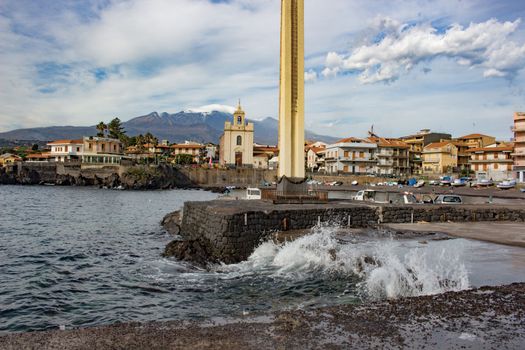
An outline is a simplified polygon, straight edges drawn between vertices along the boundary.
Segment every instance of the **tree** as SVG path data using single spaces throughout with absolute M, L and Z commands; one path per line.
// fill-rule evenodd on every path
M 32 147 L 32 151 L 38 151 L 39 147 L 39 145 L 37 144 L 33 144 Z
M 96 126 L 97 132 L 97 137 L 105 137 L 105 132 L 107 129 L 108 128 L 106 124 L 102 121 Z
M 107 127 L 108 127 L 109 133 L 109 137 L 113 138 L 114 139 L 118 139 L 122 141 L 121 139 L 126 132 L 125 131 L 119 118 L 113 118 L 115 119 L 111 120 Z
M 136 142 L 136 145 L 139 151 L 142 152 L 144 151 L 145 137 L 141 134 L 140 134 L 135 138 Z
M 189 154 L 177 154 L 175 158 L 175 163 L 177 164 L 184 165 L 188 165 L 193 163 L 193 156 Z
M 155 146 L 158 145 L 158 140 L 154 135 L 149 132 L 144 136 L 145 140 L 145 143 L 147 143 L 155 145 Z

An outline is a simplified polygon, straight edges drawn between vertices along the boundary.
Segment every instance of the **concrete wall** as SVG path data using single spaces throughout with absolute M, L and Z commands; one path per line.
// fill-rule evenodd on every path
M 261 182 L 272 182 L 276 181 L 277 172 L 275 170 L 257 169 L 234 169 L 230 170 L 195 168 L 183 168 L 178 169 L 191 180 L 195 185 L 222 186 L 232 185 L 239 186 L 260 186 Z

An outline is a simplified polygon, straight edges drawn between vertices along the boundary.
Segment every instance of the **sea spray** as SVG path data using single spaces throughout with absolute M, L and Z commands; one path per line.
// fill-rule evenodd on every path
M 275 278 L 297 280 L 311 278 L 314 274 L 327 279 L 347 279 L 353 283 L 357 280 L 357 288 L 364 298 L 374 299 L 426 295 L 465 289 L 469 287 L 469 281 L 467 269 L 461 259 L 463 249 L 461 244 L 453 244 L 449 241 L 423 244 L 413 240 L 395 240 L 391 238 L 379 238 L 375 235 L 364 237 L 343 237 L 336 233 L 337 228 L 319 226 L 312 229 L 311 233 L 295 240 L 279 244 L 272 241 L 263 242 L 244 263 L 218 266 L 217 271 L 226 272 L 230 278 L 232 274 L 238 277 L 242 275 L 264 274 Z

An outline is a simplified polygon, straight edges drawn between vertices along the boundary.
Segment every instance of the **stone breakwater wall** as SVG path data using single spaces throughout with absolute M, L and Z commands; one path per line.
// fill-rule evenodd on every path
M 277 170 L 255 169 L 250 169 L 246 168 L 238 169 L 211 169 L 187 167 L 181 167 L 179 170 L 195 184 L 202 186 L 228 186 L 233 185 L 241 187 L 259 186 L 264 182 L 269 183 L 277 181 Z
M 355 228 L 372 227 L 385 223 L 440 222 L 454 221 L 458 222 L 481 221 L 525 221 L 525 206 L 506 207 L 486 205 L 470 206 L 434 206 L 357 205 L 340 203 L 295 205 L 285 205 L 281 206 L 259 201 L 212 201 L 208 202 L 185 202 L 182 219 L 174 231 L 171 215 L 179 215 L 177 212 L 166 217 L 164 222 L 170 222 L 164 227 L 170 232 L 181 235 L 184 240 L 177 240 L 167 245 L 165 256 L 174 256 L 182 260 L 199 263 L 214 262 L 235 263 L 246 260 L 259 244 L 278 231 L 309 229 L 319 224 L 328 224 L 338 226 Z

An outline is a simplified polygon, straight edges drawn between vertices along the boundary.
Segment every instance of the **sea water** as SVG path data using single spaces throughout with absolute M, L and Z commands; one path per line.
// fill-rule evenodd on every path
M 370 232 L 359 235 L 328 226 L 317 227 L 301 238 L 283 243 L 263 242 L 245 262 L 231 265 L 217 264 L 204 269 L 161 256 L 164 247 L 173 238 L 161 228 L 160 221 L 165 214 L 181 208 L 186 200 L 211 200 L 217 196 L 209 192 L 180 190 L 143 192 L 102 190 L 93 188 L 0 186 L 0 333 L 91 326 L 123 322 L 139 322 L 173 320 L 200 320 L 215 317 L 236 317 L 274 311 L 366 302 L 388 298 L 425 295 L 464 289 L 488 284 L 495 285 L 525 280 L 525 249 L 461 239 L 437 240 L 432 236 L 398 239 L 383 232 Z

